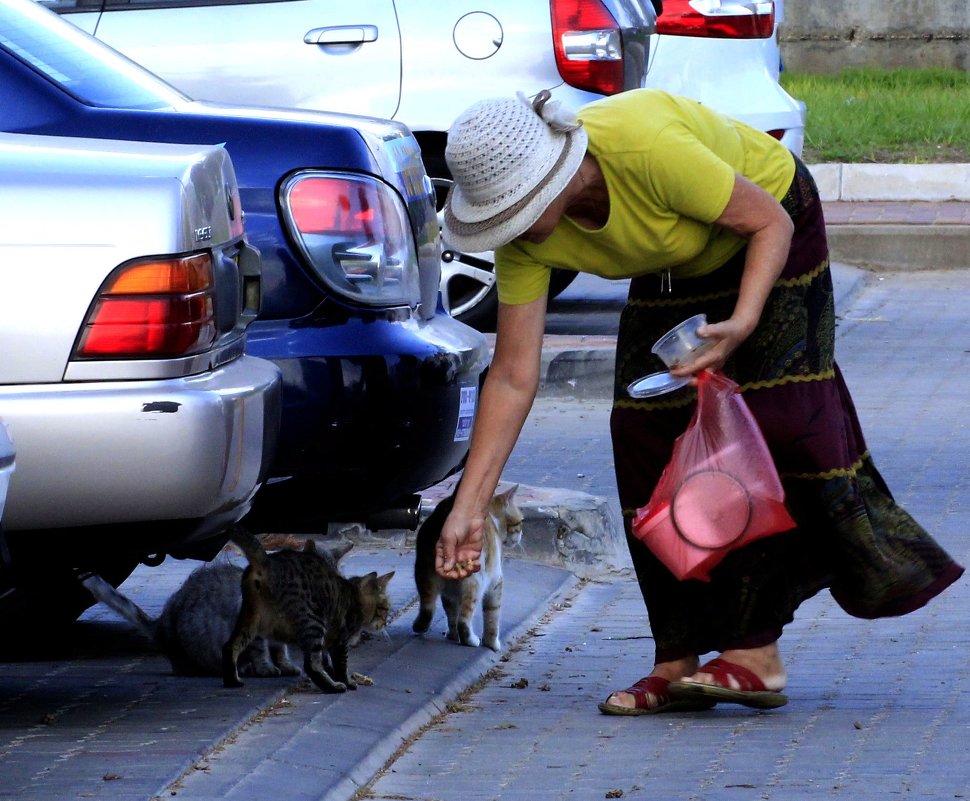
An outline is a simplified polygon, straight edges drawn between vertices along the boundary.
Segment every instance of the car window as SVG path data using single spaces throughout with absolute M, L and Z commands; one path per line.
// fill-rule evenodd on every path
M 23 14 L 0 12 L 0 46 L 87 104 L 106 107 L 151 109 L 169 107 L 184 102 L 185 96 L 115 51 L 38 7 L 33 9 L 28 6 Z

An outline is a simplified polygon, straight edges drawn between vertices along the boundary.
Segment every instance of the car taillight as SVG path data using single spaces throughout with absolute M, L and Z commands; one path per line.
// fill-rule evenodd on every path
M 622 37 L 616 21 L 600 0 L 551 0 L 551 10 L 554 52 L 558 69 L 566 83 L 576 88 L 605 95 L 616 94 L 624 89 L 624 71 Z
M 769 38 L 774 34 L 775 12 L 773 0 L 763 0 L 759 2 L 745 2 L 734 0 L 664 0 L 663 11 L 657 20 L 657 33 L 662 35 L 741 39 Z
M 214 272 L 210 253 L 179 257 L 137 260 L 120 266 L 105 282 L 83 326 L 75 355 L 84 358 L 150 358 L 184 356 L 205 350 L 217 337 L 214 315 Z
M 417 254 L 405 205 L 399 196 L 386 184 L 366 176 L 317 172 L 303 172 L 289 179 L 281 190 L 281 205 L 288 228 L 314 270 L 332 289 L 353 300 L 372 305 L 417 305 L 420 299 Z

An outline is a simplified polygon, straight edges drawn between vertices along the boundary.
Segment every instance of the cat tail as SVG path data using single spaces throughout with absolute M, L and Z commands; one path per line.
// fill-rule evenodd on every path
M 150 639 L 157 642 L 159 635 L 158 620 L 152 618 L 140 607 L 97 574 L 91 573 L 81 578 L 81 582 L 97 601 L 103 604 L 136 627 L 144 635 Z
M 265 565 L 267 561 L 267 552 L 259 540 L 246 526 L 236 525 L 233 528 L 229 536 L 233 543 L 239 547 L 250 564 L 254 567 L 261 567 Z

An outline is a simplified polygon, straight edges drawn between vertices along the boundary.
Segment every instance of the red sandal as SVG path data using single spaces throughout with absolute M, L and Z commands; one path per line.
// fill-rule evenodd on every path
M 672 712 L 701 711 L 712 708 L 716 702 L 706 699 L 674 699 L 668 691 L 671 681 L 659 676 L 648 676 L 635 683 L 632 687 L 618 692 L 625 692 L 634 696 L 635 704 L 634 708 L 619 706 L 605 701 L 597 705 L 603 714 L 622 716 L 633 716 Z M 656 701 L 655 706 L 650 706 L 648 694 L 653 696 Z
M 715 684 L 681 681 L 671 682 L 667 689 L 669 697 L 681 701 L 706 701 L 735 703 L 754 708 L 765 709 L 777 708 L 788 703 L 788 696 L 781 692 L 768 690 L 761 679 L 749 669 L 718 657 L 701 666 L 696 672 L 710 674 L 714 678 Z M 732 678 L 738 689 L 732 688 Z

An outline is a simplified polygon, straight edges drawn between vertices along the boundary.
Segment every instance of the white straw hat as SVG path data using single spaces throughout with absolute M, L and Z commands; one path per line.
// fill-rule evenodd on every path
M 557 103 L 548 103 L 549 93 L 543 90 L 531 103 L 520 93 L 514 98 L 485 99 L 474 104 L 457 118 L 449 131 L 445 157 L 454 181 L 444 207 L 444 237 L 450 247 L 467 252 L 479 252 L 492 250 L 511 241 L 531 227 L 577 172 L 586 151 L 588 138 L 580 123 L 571 114 L 560 112 Z

